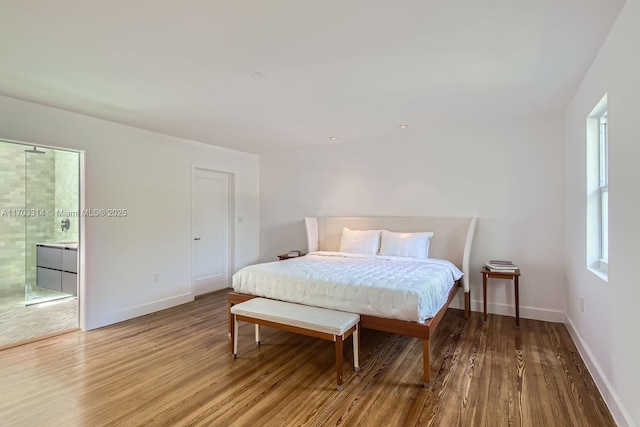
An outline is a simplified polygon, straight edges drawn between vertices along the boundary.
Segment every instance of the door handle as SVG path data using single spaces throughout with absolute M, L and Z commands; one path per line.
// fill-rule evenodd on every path
M 201 240 L 201 238 L 194 238 L 194 240 Z

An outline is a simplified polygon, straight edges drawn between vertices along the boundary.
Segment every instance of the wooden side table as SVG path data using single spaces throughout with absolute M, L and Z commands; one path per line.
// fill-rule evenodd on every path
M 518 268 L 513 272 L 507 272 L 489 271 L 486 267 L 482 267 L 481 272 L 483 276 L 483 297 L 484 319 L 485 322 L 487 319 L 487 282 L 488 278 L 492 278 L 509 280 L 513 280 L 515 292 L 515 317 L 516 325 L 519 329 L 519 282 L 520 272 Z
M 307 255 L 304 253 L 299 254 L 301 255 L 295 256 L 291 256 L 288 254 L 286 254 L 278 255 L 278 260 L 280 260 L 280 261 L 289 259 L 301 257 Z

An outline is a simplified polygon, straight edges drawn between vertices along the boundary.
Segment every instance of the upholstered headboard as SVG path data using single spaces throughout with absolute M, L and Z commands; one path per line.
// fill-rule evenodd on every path
M 361 230 L 384 229 L 396 232 L 435 232 L 429 243 L 429 257 L 449 260 L 464 272 L 463 285 L 465 292 L 469 291 L 468 277 L 470 252 L 477 219 L 470 217 L 306 217 L 305 221 L 309 251 L 339 251 L 342 230 L 345 226 L 353 230 Z

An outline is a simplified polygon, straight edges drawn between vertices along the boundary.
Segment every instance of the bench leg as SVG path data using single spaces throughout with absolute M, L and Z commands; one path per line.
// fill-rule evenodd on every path
M 342 384 L 343 384 L 343 336 L 336 336 L 335 339 L 336 361 L 337 388 L 338 391 L 341 391 L 343 388 Z
M 239 327 L 238 322 L 236 315 L 233 315 L 233 319 L 234 325 L 232 336 L 233 351 L 232 356 L 234 359 L 237 358 L 238 348 L 238 332 Z
M 470 317 L 470 304 L 471 299 L 470 295 L 470 291 L 464 293 L 465 316 L 465 318 L 467 321 Z
M 234 319 L 235 317 L 229 310 L 228 315 L 228 332 L 230 339 L 229 343 L 230 345 L 229 349 L 233 356 L 234 352 L 234 343 L 235 339 L 234 328 Z M 228 307 L 231 307 L 230 303 Z
M 423 388 L 430 388 L 430 350 L 429 339 L 423 339 Z
M 260 326 L 259 324 L 255 324 L 255 337 L 256 345 L 259 346 L 260 346 Z
M 356 328 L 352 335 L 353 343 L 354 370 L 356 372 L 360 370 L 359 363 L 359 326 L 360 325 L 356 324 Z

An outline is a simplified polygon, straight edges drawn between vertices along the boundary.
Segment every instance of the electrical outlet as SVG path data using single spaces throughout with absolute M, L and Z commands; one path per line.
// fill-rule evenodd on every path
M 153 272 L 153 283 L 159 283 L 160 281 L 159 273 L 155 272 L 154 274 Z
M 237 222 L 241 224 L 242 223 L 244 222 L 244 218 L 242 216 L 238 216 L 240 217 L 237 217 Z
M 584 313 L 584 297 L 580 297 L 579 299 L 580 305 L 580 309 L 581 313 Z

